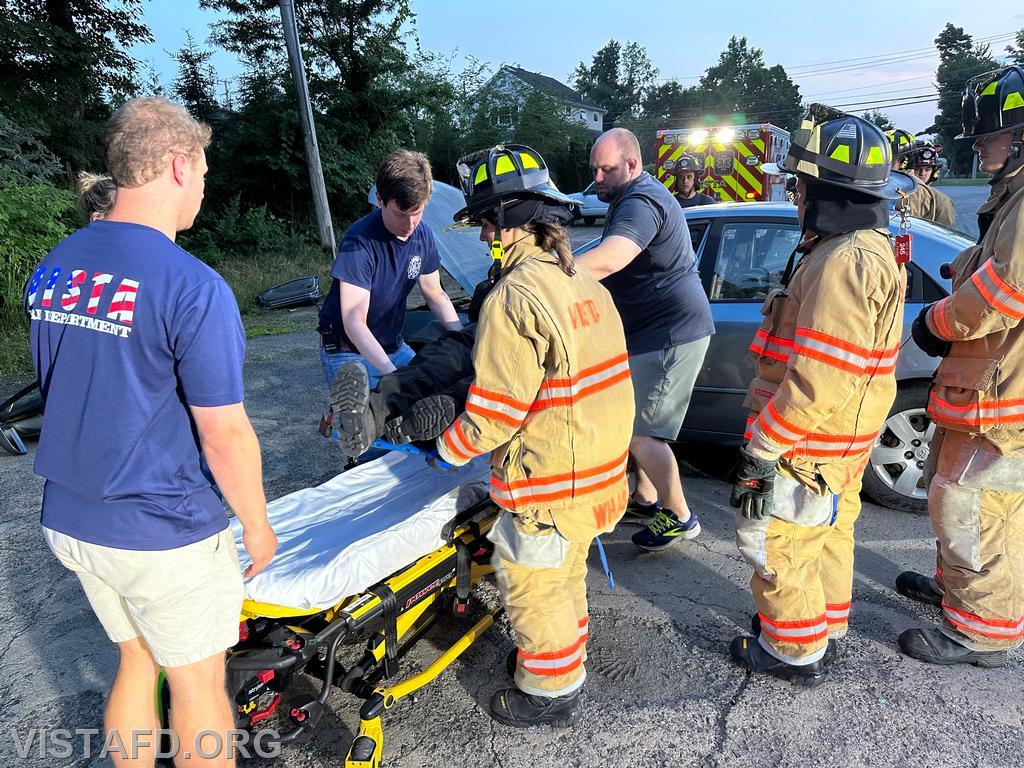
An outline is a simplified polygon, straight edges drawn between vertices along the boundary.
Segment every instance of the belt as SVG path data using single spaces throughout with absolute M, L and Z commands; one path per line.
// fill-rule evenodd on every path
M 335 334 L 333 339 L 337 347 L 336 352 L 341 352 L 357 354 L 361 354 L 358 349 L 345 338 Z M 398 344 L 391 346 L 382 346 L 386 354 L 391 355 L 397 352 L 404 345 L 404 338 L 399 336 Z M 321 334 L 321 347 L 325 347 L 325 342 Z

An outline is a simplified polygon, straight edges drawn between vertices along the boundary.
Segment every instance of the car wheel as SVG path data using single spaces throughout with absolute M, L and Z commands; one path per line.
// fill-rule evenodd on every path
M 586 226 L 593 226 L 596 220 L 596 217 L 590 216 L 584 216 L 583 221 Z
M 863 487 L 868 496 L 881 505 L 902 511 L 927 513 L 927 490 L 923 478 L 923 470 L 935 428 L 926 410 L 930 386 L 926 383 L 915 382 L 899 386 L 896 398 L 873 450 L 864 475 Z

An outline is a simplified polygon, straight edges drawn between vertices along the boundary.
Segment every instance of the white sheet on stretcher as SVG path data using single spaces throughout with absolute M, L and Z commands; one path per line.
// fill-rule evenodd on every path
M 326 609 L 345 597 L 358 594 L 402 568 L 442 546 L 441 531 L 446 522 L 487 495 L 488 464 L 482 457 L 451 473 L 430 467 L 422 457 L 393 452 L 343 473 L 317 487 L 298 491 L 268 503 L 268 517 L 280 543 L 271 565 L 245 583 L 245 597 L 249 600 L 300 609 Z M 243 570 L 251 561 L 242 544 L 240 521 L 231 519 L 236 545 Z

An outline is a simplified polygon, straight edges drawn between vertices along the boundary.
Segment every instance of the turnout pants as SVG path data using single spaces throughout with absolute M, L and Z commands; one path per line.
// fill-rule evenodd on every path
M 515 685 L 527 694 L 549 697 L 568 695 L 578 689 L 585 680 L 584 663 L 588 636 L 588 607 L 586 593 L 587 555 L 592 539 L 580 542 L 566 540 L 554 526 L 545 525 L 520 515 L 503 512 L 489 535 L 496 547 L 493 558 L 497 579 L 516 638 L 518 650 Z
M 808 478 L 783 462 L 776 479 L 772 516 L 765 520 L 748 520 L 736 512 L 737 543 L 741 553 L 754 570 L 751 580 L 751 590 L 761 623 L 760 645 L 773 656 L 793 665 L 809 664 L 823 658 L 828 640 L 842 638 L 847 632 L 851 604 L 854 551 L 854 526 L 861 509 L 859 494 L 863 469 L 856 474 L 852 485 L 837 495 L 830 494 L 820 478 Z
M 929 512 L 938 543 L 936 582 L 944 594 L 942 631 L 953 640 L 973 650 L 986 651 L 1019 647 L 1024 637 L 1024 447 L 1007 452 L 988 438 L 949 430 L 937 430 L 932 446 L 939 442 L 934 474 L 929 485 Z

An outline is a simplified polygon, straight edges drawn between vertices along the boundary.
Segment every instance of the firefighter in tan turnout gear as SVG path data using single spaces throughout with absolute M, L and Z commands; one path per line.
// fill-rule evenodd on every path
M 782 164 L 764 167 L 771 174 L 794 173 L 797 177 L 797 204 L 804 236 L 778 290 L 769 295 L 763 308 L 764 320 L 750 348 L 757 358 L 757 372 L 744 402 L 751 411 L 747 444 L 734 471 L 731 503 L 740 510 L 736 517 L 738 548 L 754 570 L 751 586 L 757 613 L 752 622 L 754 637 L 739 636 L 729 646 L 733 659 L 745 668 L 813 687 L 824 678 L 831 641 L 845 636 L 851 604 L 855 522 L 860 510 L 859 490 L 866 462 L 896 394 L 895 364 L 901 338 L 905 273 L 889 233 L 887 201 L 914 190 L 914 179 L 891 169 L 889 142 L 879 129 L 865 120 L 813 104 Z
M 930 186 L 937 178 L 939 150 L 935 145 L 920 140 L 915 142 L 907 157 L 906 168 L 918 178 L 919 183 L 917 189 L 907 198 L 909 216 L 929 220 L 952 228 L 955 224 L 955 207 L 951 199 L 943 193 Z
M 915 340 L 927 353 L 944 358 L 937 369 L 928 411 L 938 428 L 931 444 L 929 511 L 938 540 L 938 562 L 934 578 L 907 571 L 897 578 L 897 590 L 906 596 L 942 607 L 942 628 L 910 629 L 899 635 L 899 646 L 910 656 L 937 664 L 967 663 L 989 667 L 1004 665 L 1008 650 L 1019 646 L 1024 638 L 1024 324 L 1024 121 L 1024 69 L 1016 65 L 971 80 L 964 95 L 964 131 L 958 139 L 973 140 L 982 171 L 992 174 L 990 198 L 979 208 L 979 243 L 963 251 L 953 263 L 954 293 L 923 311 L 913 326 Z
M 612 530 L 625 511 L 628 495 L 625 471 L 635 412 L 623 327 L 608 290 L 574 266 L 565 225 L 572 221 L 574 202 L 553 188 L 543 159 L 529 147 L 496 147 L 459 165 L 467 205 L 455 218 L 481 224 L 481 235 L 501 262 L 501 277 L 482 304 L 473 357 L 475 376 L 464 410 L 437 441 L 441 458 L 458 466 L 479 455 L 491 452 L 491 497 L 504 510 L 489 535 L 495 546 L 493 563 L 519 649 L 508 660 L 517 687 L 498 691 L 491 701 L 491 714 L 500 722 L 514 726 L 575 724 L 580 712 L 578 692 L 586 677 L 583 665 L 589 629 L 585 580 L 587 552 L 596 535 Z

